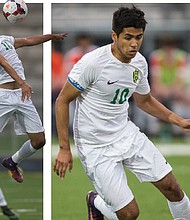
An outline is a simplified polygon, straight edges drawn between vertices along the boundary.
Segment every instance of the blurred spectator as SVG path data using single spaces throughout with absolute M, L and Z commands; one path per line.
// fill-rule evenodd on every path
M 66 74 L 67 76 L 74 65 L 76 63 L 81 59 L 83 55 L 97 48 L 97 46 L 93 44 L 93 40 L 91 36 L 87 33 L 81 33 L 77 35 L 75 40 L 76 46 L 71 49 L 66 53 L 64 57 L 65 69 Z M 70 125 L 69 126 L 69 131 L 71 135 L 72 133 L 72 127 L 74 115 L 75 105 L 75 101 L 74 101 L 70 103 L 70 107 L 69 109 L 70 113 L 70 117 L 69 121 Z
M 52 51 L 52 133 L 55 137 L 56 133 L 55 117 L 55 113 L 54 109 L 55 105 L 55 101 L 65 81 L 67 77 L 65 73 L 64 75 L 64 65 L 63 54 L 57 49 L 56 48 L 54 43 L 53 42 Z
M 91 36 L 87 33 L 81 33 L 77 35 L 75 41 L 76 46 L 68 51 L 65 55 L 65 70 L 67 74 L 68 76 L 68 74 L 72 68 L 74 64 L 78 62 L 82 57 L 85 54 L 97 48 L 97 46 L 93 44 L 93 40 Z
M 52 51 L 52 83 L 52 89 L 55 94 L 58 94 L 60 91 L 67 77 L 64 73 L 64 63 L 63 54 L 59 51 L 53 46 Z
M 161 38 L 160 43 L 160 48 L 156 50 L 151 53 L 149 62 L 150 66 L 150 76 L 152 91 L 153 96 L 166 106 L 183 117 L 190 117 L 190 111 L 187 111 L 187 109 L 190 109 L 190 104 L 189 104 L 185 95 L 186 91 L 187 83 L 185 76 L 185 72 L 187 68 L 187 53 L 177 47 L 177 41 L 172 35 L 166 35 Z M 172 128 L 168 125 L 162 123 L 160 129 L 161 135 L 170 137 L 171 134 L 176 135 L 182 135 L 182 131 L 178 129 L 173 125 Z

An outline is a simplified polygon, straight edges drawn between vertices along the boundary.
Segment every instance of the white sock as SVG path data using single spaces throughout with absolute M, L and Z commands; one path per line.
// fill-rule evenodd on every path
M 182 200 L 178 202 L 170 202 L 168 199 L 168 203 L 170 211 L 174 219 L 187 220 L 189 220 L 190 218 L 190 202 L 188 197 L 184 194 L 184 196 Z
M 111 210 L 110 206 L 108 206 L 102 198 L 99 195 L 95 198 L 94 203 L 95 207 L 105 216 L 110 220 L 118 220 L 116 213 Z
M 29 140 L 25 142 L 22 146 L 12 157 L 13 162 L 18 163 L 22 161 L 22 160 L 27 158 L 32 155 L 37 151 L 36 149 L 32 147 L 30 140 Z
M 0 206 L 7 206 L 7 202 L 6 201 L 3 193 L 0 187 Z

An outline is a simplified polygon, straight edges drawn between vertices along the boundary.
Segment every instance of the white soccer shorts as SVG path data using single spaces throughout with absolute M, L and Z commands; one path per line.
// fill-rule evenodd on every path
M 114 212 L 119 210 L 131 202 L 134 196 L 128 185 L 127 181 L 127 177 L 124 168 L 125 167 L 131 171 L 136 175 L 140 182 L 155 182 L 160 180 L 169 173 L 172 169 L 168 162 L 167 163 L 163 156 L 154 145 L 146 136 L 145 134 L 141 133 L 133 123 L 129 121 L 128 127 L 128 131 L 125 137 L 118 141 L 112 144 L 108 145 L 104 147 L 95 148 L 91 146 L 79 146 L 78 149 L 79 156 L 83 165 L 84 169 L 94 186 L 98 193 Z M 130 133 L 130 136 L 127 135 Z
M 13 115 L 14 119 L 14 125 L 15 131 L 17 135 L 20 135 L 28 133 L 36 133 L 43 132 L 44 130 L 38 113 L 31 100 L 31 99 L 23 101 L 21 99 L 22 93 L 21 89 L 10 90 L 8 89 L 1 89 L 0 87 L 0 131 L 1 133 L 9 120 Z

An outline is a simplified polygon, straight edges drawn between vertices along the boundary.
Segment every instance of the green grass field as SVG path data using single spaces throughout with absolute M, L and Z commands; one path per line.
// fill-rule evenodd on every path
M 20 184 L 14 181 L 7 172 L 1 172 L 0 177 L 0 187 L 1 187 L 10 208 L 11 208 L 20 215 L 20 220 L 42 220 L 43 218 L 43 190 L 42 173 L 38 172 L 24 172 L 24 183 Z M 0 212 L 0 219 L 2 220 L 6 220 L 9 219 Z
M 52 176 L 52 220 L 83 220 L 87 219 L 87 210 L 85 200 L 86 193 L 93 188 L 90 182 L 86 176 L 80 163 L 79 159 L 75 158 L 74 161 L 74 165 L 72 173 L 68 172 L 64 181 L 60 180 L 54 173 Z M 140 209 L 140 215 L 139 220 L 172 220 L 165 198 L 161 195 L 159 191 L 153 187 L 151 183 L 139 183 L 135 176 L 129 172 L 127 172 L 129 184 L 138 202 Z M 190 196 L 190 189 L 189 185 L 190 179 L 190 156 L 177 156 L 173 157 L 167 157 L 168 163 L 169 161 L 173 168 L 173 172 L 186 193 Z

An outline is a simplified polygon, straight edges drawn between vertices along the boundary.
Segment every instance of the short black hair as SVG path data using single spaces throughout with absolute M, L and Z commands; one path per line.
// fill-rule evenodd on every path
M 142 28 L 144 32 L 147 22 L 144 17 L 145 15 L 143 11 L 137 8 L 136 8 L 133 4 L 131 8 L 125 7 L 121 7 L 116 11 L 113 14 L 112 26 L 112 30 L 119 36 L 119 35 L 123 30 L 123 28 L 131 27 L 138 28 Z

